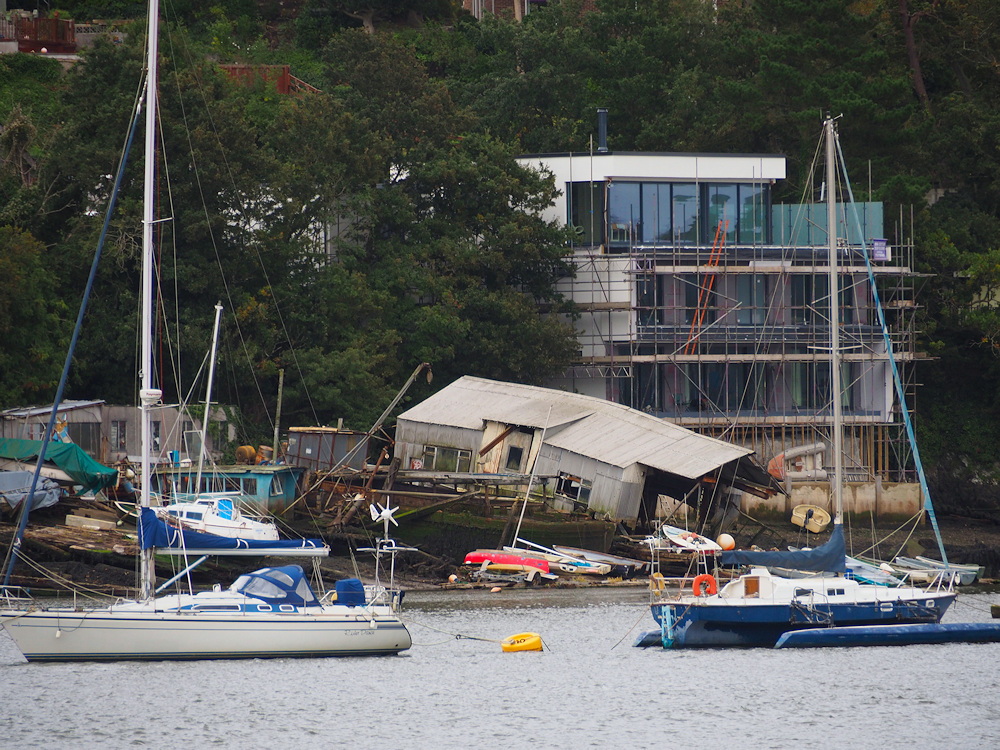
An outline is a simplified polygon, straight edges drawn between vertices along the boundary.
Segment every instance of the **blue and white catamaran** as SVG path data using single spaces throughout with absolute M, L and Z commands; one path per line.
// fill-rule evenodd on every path
M 812 550 L 781 551 L 723 551 L 718 558 L 723 565 L 750 566 L 748 571 L 720 588 L 708 572 L 696 578 L 693 592 L 669 599 L 657 595 L 651 603 L 652 614 L 659 627 L 659 638 L 651 638 L 656 632 L 645 634 L 636 645 L 650 645 L 650 640 L 659 640 L 665 648 L 752 646 L 774 646 L 784 633 L 799 629 L 894 624 L 938 623 L 954 600 L 953 577 L 945 571 L 925 588 L 912 585 L 887 586 L 864 583 L 847 576 L 846 551 L 843 529 L 842 403 L 841 398 L 838 294 L 831 292 L 831 387 L 834 424 L 833 437 L 834 476 L 832 481 L 834 525 L 830 541 Z M 835 206 L 836 133 L 832 117 L 825 120 L 830 290 L 838 289 L 838 249 Z M 770 573 L 773 566 L 813 573 L 804 577 L 786 578 Z M 924 495 L 929 505 L 929 495 L 921 472 Z

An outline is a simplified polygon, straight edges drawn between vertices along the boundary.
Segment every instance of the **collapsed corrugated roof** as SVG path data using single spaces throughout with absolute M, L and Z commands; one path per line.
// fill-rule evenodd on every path
M 695 480 L 739 460 L 731 474 L 752 484 L 770 486 L 766 473 L 751 458 L 752 450 L 703 435 L 623 405 L 589 396 L 550 389 L 465 376 L 400 415 L 400 420 L 481 430 L 485 420 L 546 430 L 545 443 L 619 467 L 641 464 L 668 473 Z

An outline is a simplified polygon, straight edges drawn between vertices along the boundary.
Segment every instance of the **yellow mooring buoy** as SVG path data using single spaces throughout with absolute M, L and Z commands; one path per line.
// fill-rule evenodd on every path
M 531 632 L 527 632 L 509 636 L 501 641 L 502 649 L 505 652 L 536 651 L 543 651 L 543 646 L 540 634 Z

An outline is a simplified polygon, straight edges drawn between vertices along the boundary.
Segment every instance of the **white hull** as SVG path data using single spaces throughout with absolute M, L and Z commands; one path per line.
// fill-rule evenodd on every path
M 46 610 L 0 611 L 0 620 L 28 661 L 89 660 L 169 660 L 192 659 L 346 656 L 353 655 L 394 654 L 411 647 L 411 638 L 403 623 L 387 607 L 367 608 L 332 605 L 308 608 L 305 613 L 185 612 L 154 611 L 152 605 L 130 604 L 99 610 L 50 609 Z

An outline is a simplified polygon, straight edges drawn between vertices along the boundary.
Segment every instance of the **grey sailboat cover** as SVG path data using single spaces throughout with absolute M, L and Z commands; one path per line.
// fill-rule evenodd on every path
M 29 492 L 34 473 L 33 471 L 0 471 L 0 497 L 12 508 L 16 508 Z M 53 505 L 61 498 L 61 492 L 59 486 L 56 482 L 44 477 L 39 477 L 37 483 L 30 510 L 35 510 Z

